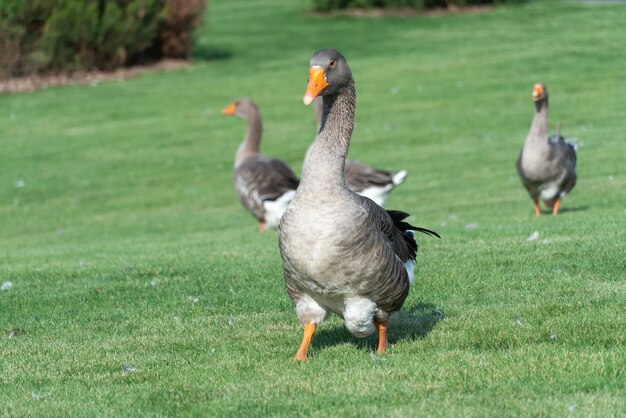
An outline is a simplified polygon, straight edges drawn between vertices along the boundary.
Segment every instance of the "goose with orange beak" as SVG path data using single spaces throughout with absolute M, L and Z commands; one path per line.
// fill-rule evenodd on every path
M 405 220 L 409 215 L 400 211 L 387 211 L 374 202 L 351 191 L 345 184 L 344 166 L 354 124 L 356 95 L 353 77 L 345 58 L 335 49 L 322 49 L 313 55 L 310 62 L 309 81 L 302 101 L 308 105 L 318 96 L 323 97 L 323 111 L 320 129 L 304 164 L 302 179 L 294 199 L 282 217 L 279 227 L 279 242 L 287 291 L 295 306 L 296 314 L 304 329 L 303 338 L 295 357 L 299 361 L 306 361 L 314 332 L 331 311 L 342 317 L 348 330 L 357 337 L 364 337 L 378 332 L 377 352 L 383 354 L 388 348 L 387 326 L 390 314 L 400 309 L 407 295 L 414 276 L 413 268 L 418 248 L 415 238 L 415 231 L 438 237 L 435 232 L 408 224 Z
M 545 206 L 551 209 L 555 217 L 558 213 L 562 199 L 574 188 L 577 179 L 576 168 L 577 157 L 575 145 L 567 141 L 561 135 L 558 126 L 556 135 L 549 137 L 548 132 L 548 92 L 546 86 L 541 83 L 536 83 L 533 88 L 532 98 L 535 105 L 535 114 L 530 129 L 518 158 L 516 167 L 523 185 L 532 199 L 537 217 L 542 215 L 538 200 L 542 200 Z
M 260 112 L 255 102 L 247 98 L 240 98 L 231 103 L 221 112 L 225 115 L 235 116 L 246 120 L 248 127 L 243 142 L 239 145 L 235 157 L 233 180 L 234 189 L 243 207 L 249 211 L 258 221 L 260 232 L 276 228 L 285 210 L 295 195 L 299 180 L 289 166 L 281 160 L 260 155 L 260 144 L 262 132 L 262 122 Z

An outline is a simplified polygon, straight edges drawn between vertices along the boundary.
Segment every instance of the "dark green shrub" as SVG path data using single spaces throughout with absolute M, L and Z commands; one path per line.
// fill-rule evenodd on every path
M 206 0 L 0 0 L 0 77 L 61 70 L 68 71 L 79 69 L 102 69 L 109 70 L 124 65 L 167 57 L 188 57 L 192 48 L 191 36 L 194 28 L 198 26 L 204 11 Z
M 0 76 L 17 73 L 37 71 L 37 65 L 31 61 L 30 56 L 35 51 L 37 42 L 41 36 L 44 24 L 50 13 L 52 1 L 18 0 L 0 0 Z
M 193 28 L 199 26 L 205 7 L 205 0 L 165 0 L 165 6 L 159 29 L 159 48 L 164 56 L 174 58 L 188 58 L 192 48 L 192 42 Z
M 339 9 L 352 8 L 400 8 L 409 7 L 417 10 L 435 8 L 446 8 L 451 6 L 455 6 L 459 7 L 464 6 L 485 4 L 508 3 L 518 3 L 525 0 L 313 0 L 315 10 L 322 12 Z

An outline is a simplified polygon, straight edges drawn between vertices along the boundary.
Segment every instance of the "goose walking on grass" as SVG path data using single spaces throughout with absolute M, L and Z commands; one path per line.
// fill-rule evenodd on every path
M 238 147 L 235 158 L 233 181 L 236 193 L 241 203 L 258 221 L 260 231 L 276 228 L 285 210 L 295 195 L 299 182 L 297 177 L 287 164 L 279 160 L 261 155 L 259 149 L 262 132 L 262 123 L 260 113 L 255 102 L 247 98 L 242 98 L 236 100 L 225 108 L 222 113 L 246 119 L 248 126 L 246 135 L 242 143 Z
M 403 182 L 407 176 L 407 171 L 405 170 L 394 172 L 374 168 L 357 161 L 347 159 L 345 163 L 344 174 L 347 187 L 354 192 L 362 196 L 368 197 L 383 208 L 390 192 Z M 322 99 L 318 98 L 314 101 L 314 107 L 317 121 L 318 131 L 321 124 L 323 110 Z M 307 157 L 310 152 L 311 146 L 307 152 Z
M 536 217 L 540 216 L 539 198 L 547 207 L 551 208 L 554 216 L 558 214 L 561 201 L 567 193 L 571 191 L 576 183 L 576 164 L 577 158 L 575 145 L 566 141 L 561 135 L 558 128 L 555 136 L 548 137 L 548 93 L 545 84 L 536 83 L 533 90 L 533 100 L 535 104 L 535 115 L 529 132 L 517 161 L 516 167 L 523 185 L 528 192 L 534 204 Z
M 304 327 L 304 336 L 295 358 L 305 362 L 314 331 L 330 311 L 342 316 L 349 331 L 357 337 L 365 337 L 378 331 L 378 354 L 387 350 L 387 323 L 391 313 L 400 309 L 408 293 L 413 277 L 413 266 L 418 248 L 414 235 L 415 231 L 439 237 L 435 232 L 408 224 L 405 220 L 409 215 L 399 211 L 387 211 L 369 199 L 352 192 L 345 184 L 344 166 L 354 124 L 356 92 L 351 72 L 344 57 L 335 49 L 322 49 L 314 54 L 310 61 L 309 81 L 303 101 L 307 106 L 319 95 L 323 97 L 323 115 L 320 129 L 304 166 L 302 180 L 295 197 L 282 218 L 279 227 L 279 245 L 282 258 L 285 283 L 289 295 L 294 303 L 297 316 Z

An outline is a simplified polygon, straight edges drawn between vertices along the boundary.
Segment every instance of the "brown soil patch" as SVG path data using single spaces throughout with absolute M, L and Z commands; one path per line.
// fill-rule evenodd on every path
M 344 9 L 327 12 L 311 12 L 311 16 L 326 18 L 340 16 L 348 16 L 360 18 L 377 18 L 389 16 L 398 17 L 431 16 L 441 16 L 453 14 L 473 14 L 489 12 L 493 10 L 493 5 L 478 5 L 462 7 L 451 6 L 447 8 L 438 8 L 426 10 L 418 10 L 414 8 L 374 8 L 370 9 L 358 8 Z
M 127 68 L 121 68 L 110 72 L 98 71 L 77 72 L 64 74 L 40 75 L 25 76 L 0 80 L 0 94 L 32 91 L 57 86 L 83 84 L 87 84 L 94 85 L 104 81 L 117 80 L 124 80 L 144 73 L 175 70 L 189 66 L 191 62 L 187 60 L 180 60 L 166 59 L 153 64 L 142 66 L 135 66 Z

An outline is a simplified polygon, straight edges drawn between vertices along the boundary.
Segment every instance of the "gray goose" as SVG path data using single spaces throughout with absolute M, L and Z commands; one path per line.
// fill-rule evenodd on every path
M 387 350 L 387 323 L 391 313 L 400 309 L 408 293 L 413 277 L 413 266 L 418 248 L 413 233 L 417 231 L 439 237 L 435 232 L 410 225 L 404 221 L 410 215 L 400 211 L 387 211 L 369 199 L 352 192 L 345 184 L 344 166 L 354 124 L 356 94 L 352 74 L 344 57 L 335 49 L 321 49 L 311 57 L 309 82 L 303 101 L 308 106 L 318 94 L 323 97 L 323 115 L 320 129 L 304 166 L 302 180 L 295 196 L 282 218 L 279 227 L 279 243 L 287 292 L 294 303 L 297 316 L 304 327 L 304 337 L 295 357 L 298 361 L 306 361 L 309 346 L 317 325 L 323 321 L 330 311 L 343 317 L 347 329 L 357 337 L 365 337 L 378 331 L 378 354 Z
M 401 170 L 397 172 L 392 172 L 374 168 L 357 161 L 346 159 L 344 171 L 346 184 L 348 188 L 358 194 L 369 198 L 379 205 L 383 207 L 389 194 L 394 188 L 406 180 L 407 170 Z M 322 99 L 318 97 L 314 103 L 314 107 L 318 129 L 319 129 L 321 122 L 323 110 Z M 311 148 L 310 147 L 307 156 Z
M 538 218 L 541 214 L 539 203 L 540 198 L 547 207 L 552 208 L 553 215 L 557 216 L 561 201 L 567 193 L 571 191 L 575 185 L 577 177 L 576 172 L 576 146 L 566 141 L 560 134 L 558 128 L 555 136 L 548 137 L 548 93 L 545 85 L 541 83 L 536 83 L 533 89 L 533 100 L 535 104 L 535 114 L 531 127 L 517 161 L 516 167 L 522 182 L 534 203 L 535 213 Z
M 236 151 L 233 179 L 234 188 L 241 203 L 259 222 L 259 229 L 262 233 L 266 229 L 276 228 L 283 213 L 295 195 L 299 182 L 297 177 L 287 164 L 280 160 L 264 156 L 259 153 L 262 130 L 262 123 L 260 113 L 255 102 L 247 98 L 240 98 L 227 106 L 222 113 L 246 119 L 248 126 L 246 136 Z

